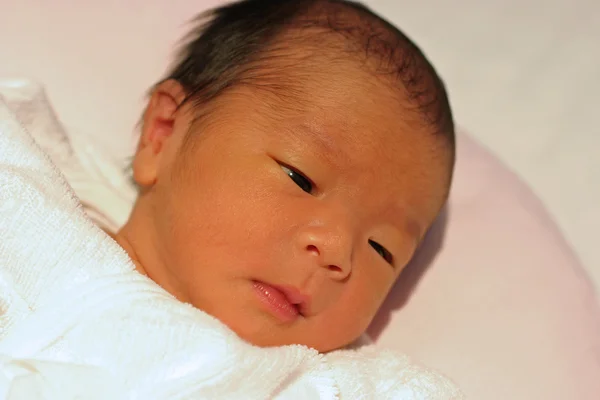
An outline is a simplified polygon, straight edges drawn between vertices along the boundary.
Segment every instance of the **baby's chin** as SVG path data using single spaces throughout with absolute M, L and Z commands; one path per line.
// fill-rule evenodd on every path
M 302 345 L 316 350 L 322 353 L 326 353 L 348 347 L 358 347 L 370 343 L 370 339 L 363 334 L 352 338 L 338 338 L 326 337 L 321 333 L 310 334 L 306 329 L 297 330 L 292 326 L 279 326 L 275 325 L 270 327 L 263 326 L 258 329 L 249 329 L 249 327 L 241 327 L 234 324 L 226 324 L 231 329 L 241 338 L 249 343 L 259 347 L 276 347 L 292 345 Z
M 296 341 L 292 340 L 287 340 L 283 338 L 271 337 L 245 337 L 238 334 L 244 340 L 258 347 L 276 347 L 294 345 L 302 345 L 316 350 L 321 353 L 326 353 L 348 347 L 353 348 L 362 346 L 360 338 L 349 342 L 340 342 L 336 344 L 330 343 L 323 344 L 321 343 L 316 343 L 312 341 L 304 341 L 300 340 Z

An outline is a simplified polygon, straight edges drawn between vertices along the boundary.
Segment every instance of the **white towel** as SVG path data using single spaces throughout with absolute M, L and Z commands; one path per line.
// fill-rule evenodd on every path
M 3 98 L 0 84 L 0 399 L 218 399 L 387 399 L 461 399 L 461 394 L 448 380 L 410 362 L 406 356 L 368 346 L 355 350 L 342 350 L 323 355 L 312 349 L 298 345 L 262 349 L 244 342 L 218 320 L 199 310 L 178 301 L 152 281 L 137 273 L 125 252 L 86 217 L 76 195 L 51 160 L 62 155 L 44 153 L 34 139 L 38 129 L 62 129 L 39 91 L 32 91 L 30 104 L 21 96 L 18 103 Z M 15 85 L 5 85 L 4 90 L 14 95 Z
M 62 172 L 92 220 L 103 227 L 115 232 L 126 222 L 137 193 L 122 167 L 101 144 L 90 135 L 67 133 L 60 123 L 48 101 L 42 86 L 28 80 L 13 80 L 0 81 L 0 92 L 13 113 L 42 149 Z

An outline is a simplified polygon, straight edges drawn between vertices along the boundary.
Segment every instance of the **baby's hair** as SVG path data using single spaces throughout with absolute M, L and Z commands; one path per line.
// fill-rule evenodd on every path
M 272 66 L 286 58 L 294 58 L 296 44 L 310 44 L 318 56 L 331 58 L 343 53 L 369 65 L 373 74 L 398 85 L 409 110 L 417 110 L 418 119 L 435 134 L 447 140 L 454 158 L 454 124 L 445 86 L 434 69 L 418 47 L 398 29 L 359 3 L 341 0 L 244 0 L 210 10 L 196 19 L 197 26 L 188 36 L 171 71 L 164 80 L 173 79 L 179 82 L 187 93 L 183 104 L 191 101 L 198 110 L 237 85 L 250 85 L 268 90 L 281 97 L 293 97 L 295 92 L 285 81 L 281 66 Z M 297 65 L 296 60 L 288 62 L 288 66 Z M 330 40 L 332 35 L 343 40 Z M 339 51 L 330 51 L 333 47 Z

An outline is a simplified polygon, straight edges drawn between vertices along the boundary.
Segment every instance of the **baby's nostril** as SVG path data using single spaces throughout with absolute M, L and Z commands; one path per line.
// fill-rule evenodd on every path
M 314 245 L 308 245 L 306 249 L 308 250 L 306 251 L 312 252 L 314 253 L 319 254 L 319 252 L 318 248 Z

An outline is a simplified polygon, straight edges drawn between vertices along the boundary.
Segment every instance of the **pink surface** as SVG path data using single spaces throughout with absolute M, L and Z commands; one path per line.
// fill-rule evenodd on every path
M 460 136 L 456 177 L 448 210 L 430 236 L 425 246 L 398 283 L 370 330 L 379 343 L 397 347 L 454 378 L 472 399 L 552 400 L 567 399 L 590 400 L 600 398 L 600 317 L 597 300 L 589 281 L 573 254 L 533 193 L 490 154 L 466 136 Z
M 589 283 L 573 254 L 535 196 L 513 175 L 464 134 L 459 139 L 459 157 L 455 184 L 445 221 L 430 236 L 424 251 L 403 277 L 371 330 L 381 343 L 398 348 L 443 371 L 458 382 L 470 398 L 494 400 L 570 399 L 597 400 L 600 393 L 600 326 L 597 303 Z M 23 0 L 2 5 L 0 16 L 0 77 L 15 76 L 33 77 L 44 84 L 64 123 L 75 132 L 95 135 L 119 156 L 129 154 L 133 140 L 133 130 L 142 108 L 144 93 L 163 73 L 171 55 L 173 45 L 185 30 L 185 23 L 198 11 L 216 3 L 205 1 L 130 0 L 125 2 Z

